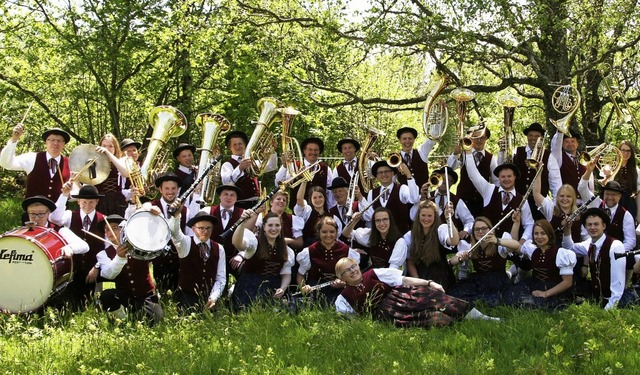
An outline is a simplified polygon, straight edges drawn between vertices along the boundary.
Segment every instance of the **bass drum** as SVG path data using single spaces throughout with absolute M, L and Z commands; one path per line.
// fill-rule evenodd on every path
M 168 248 L 168 244 L 171 239 L 171 233 L 168 225 L 165 219 L 161 216 L 155 215 L 148 211 L 138 211 L 132 215 L 126 223 L 125 232 L 125 241 L 131 245 L 132 249 L 129 250 L 129 255 L 133 258 L 141 260 L 151 260 L 163 254 Z
M 72 273 L 72 259 L 63 257 L 63 247 L 68 243 L 54 229 L 42 227 L 22 227 L 0 235 L 0 311 L 15 313 L 22 313 L 34 311 L 43 305 L 49 298 L 58 293 L 71 281 Z

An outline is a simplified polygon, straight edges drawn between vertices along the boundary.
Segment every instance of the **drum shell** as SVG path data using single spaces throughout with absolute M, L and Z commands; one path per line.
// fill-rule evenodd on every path
M 161 255 L 168 250 L 167 246 L 171 238 L 171 233 L 168 225 L 165 219 L 161 216 L 153 214 L 148 211 L 138 211 L 131 216 L 127 221 L 124 240 L 132 246 L 128 253 L 132 258 L 142 260 L 151 260 Z
M 24 313 L 36 310 L 55 294 L 63 290 L 71 280 L 73 271 L 73 264 L 71 258 L 64 257 L 63 248 L 67 243 L 61 235 L 52 228 L 38 227 L 21 227 L 5 233 L 0 236 L 0 310 L 12 313 Z

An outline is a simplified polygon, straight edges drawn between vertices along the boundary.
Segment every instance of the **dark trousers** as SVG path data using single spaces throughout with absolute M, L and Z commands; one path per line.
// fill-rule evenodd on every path
M 103 309 L 109 312 L 118 310 L 121 307 L 128 308 L 133 312 L 143 311 L 145 316 L 147 317 L 152 325 L 159 322 L 163 318 L 164 314 L 162 308 L 159 303 L 159 299 L 157 295 L 153 293 L 143 298 L 134 298 L 122 289 L 106 289 L 100 295 L 100 303 Z

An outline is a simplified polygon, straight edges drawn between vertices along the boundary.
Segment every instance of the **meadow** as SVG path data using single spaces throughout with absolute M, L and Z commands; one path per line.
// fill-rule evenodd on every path
M 637 352 L 640 345 L 640 336 L 635 324 L 640 321 L 640 308 L 606 311 L 587 303 L 558 312 L 531 311 L 501 307 L 491 309 L 478 306 L 483 312 L 502 318 L 501 322 L 465 320 L 443 329 L 397 329 L 390 324 L 372 321 L 369 317 L 346 318 L 328 310 L 311 306 L 295 312 L 282 305 L 256 307 L 251 311 L 232 313 L 222 305 L 217 311 L 196 313 L 184 316 L 178 314 L 169 296 L 162 296 L 166 319 L 152 328 L 134 316 L 113 320 L 92 305 L 82 313 L 59 312 L 50 308 L 40 315 L 0 315 L 0 374 L 210 374 L 214 373 L 359 374 L 602 374 L 635 373 L 640 363 Z M 18 220 L 19 200 L 3 200 L 0 204 L 5 230 Z

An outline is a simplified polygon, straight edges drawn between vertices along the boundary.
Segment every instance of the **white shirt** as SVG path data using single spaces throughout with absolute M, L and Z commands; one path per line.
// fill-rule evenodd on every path
M 614 240 L 611 245 L 609 255 L 611 264 L 610 269 L 610 274 L 611 278 L 610 285 L 611 296 L 605 306 L 605 310 L 609 310 L 615 306 L 622 296 L 626 281 L 626 258 L 622 257 L 615 260 L 614 253 L 620 253 L 624 252 L 624 245 L 619 240 Z M 592 243 L 592 238 L 578 243 L 574 243 L 571 237 L 565 235 L 563 238 L 562 247 L 573 251 L 577 254 L 581 254 L 587 257 L 590 244 Z M 600 253 L 600 250 L 607 236 L 604 234 L 595 242 L 596 248 L 596 260 Z
M 245 175 L 244 171 L 240 170 L 239 166 L 235 167 L 229 162 L 227 161 L 222 164 L 221 169 L 221 178 L 223 184 L 230 184 L 234 185 L 239 179 Z M 267 162 L 264 173 L 266 173 L 275 170 L 277 166 L 277 154 L 274 152 L 270 157 Z M 241 162 L 244 156 L 232 155 L 231 157 L 239 162 Z M 259 165 L 260 161 L 255 162 Z
M 466 155 L 463 150 L 462 156 L 451 154 L 446 162 L 448 166 L 453 169 L 457 169 L 461 168 L 462 164 L 463 163 L 461 159 L 466 159 Z M 490 172 L 491 170 L 490 177 L 491 181 L 495 186 L 499 186 L 499 179 L 492 173 L 498 165 L 497 157 L 494 154 L 490 163 Z M 486 158 L 486 150 L 477 150 L 473 149 L 470 158 L 473 160 L 475 165 L 475 160 L 472 153 L 480 152 Z
M 405 204 L 409 203 L 414 204 L 419 202 L 420 198 L 420 193 L 414 178 L 408 180 L 406 185 L 402 184 L 399 188 L 399 198 L 401 202 Z M 368 192 L 366 202 L 365 200 L 359 201 L 358 208 L 361 212 L 375 197 L 373 195 L 373 189 Z M 366 222 L 370 222 L 375 210 L 372 205 L 366 212 L 363 212 L 362 219 Z M 379 201 L 382 207 L 386 207 L 388 201 L 384 199 L 384 194 Z M 394 187 L 394 182 L 388 185 L 388 191 L 390 195 Z M 380 192 L 384 191 L 384 187 L 381 187 Z M 389 208 L 393 210 L 393 207 Z
M 454 248 L 449 244 L 449 240 L 448 229 L 447 224 L 441 224 L 438 228 L 437 232 L 439 241 L 441 245 L 448 249 Z M 402 237 L 405 241 L 407 248 L 407 259 L 411 258 L 410 252 L 413 236 L 411 231 L 409 231 Z
M 377 269 L 373 269 L 373 271 L 381 282 L 390 286 L 393 287 L 399 286 L 403 284 L 403 280 L 402 271 L 400 270 L 388 268 L 381 268 Z M 341 295 L 339 295 L 336 300 L 334 304 L 337 312 L 345 314 L 352 314 L 356 312 L 346 299 Z

